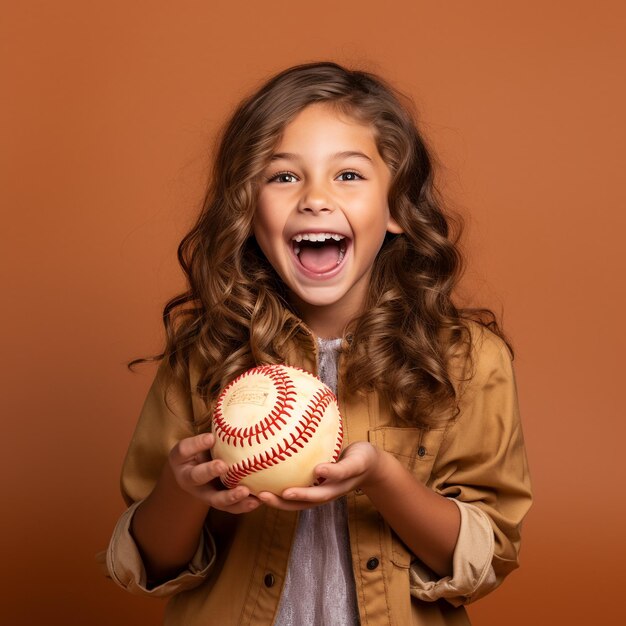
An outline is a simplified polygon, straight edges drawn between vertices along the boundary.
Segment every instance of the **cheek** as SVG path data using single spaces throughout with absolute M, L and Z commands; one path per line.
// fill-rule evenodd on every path
M 381 196 L 374 198 L 370 198 L 366 201 L 359 204 L 358 209 L 353 215 L 353 219 L 357 221 L 362 228 L 372 229 L 377 231 L 386 226 L 388 222 L 390 214 L 386 196 Z
M 252 233 L 261 249 L 268 260 L 273 263 L 276 259 L 281 247 L 283 225 L 279 217 L 266 206 L 262 206 L 258 205 L 252 221 Z
M 266 201 L 260 199 L 257 203 L 257 207 L 253 216 L 252 225 L 253 234 L 258 240 L 263 238 L 265 234 L 271 230 L 271 211 L 270 211 Z

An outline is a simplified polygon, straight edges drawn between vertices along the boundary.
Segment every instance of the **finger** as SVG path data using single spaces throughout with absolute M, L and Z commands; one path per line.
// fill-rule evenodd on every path
M 198 486 L 208 483 L 222 475 L 227 471 L 228 467 L 222 460 L 215 460 L 190 466 L 187 475 L 191 484 Z
M 318 479 L 322 478 L 326 481 L 333 481 L 338 482 L 359 476 L 362 472 L 360 464 L 349 459 L 345 459 L 336 463 L 326 463 L 317 465 L 314 469 L 314 474 Z
M 326 479 L 334 475 L 334 467 L 337 463 L 323 463 L 314 467 L 314 476 L 318 479 L 322 478 Z
M 243 512 L 251 502 L 260 503 L 257 498 L 251 496 L 248 488 L 243 486 L 238 487 L 221 491 L 213 488 L 209 500 L 211 507 L 216 508 L 220 510 L 232 512 L 236 509 Z
M 257 497 L 260 501 L 270 507 L 288 511 L 295 511 L 307 509 L 317 505 L 319 503 L 315 503 L 303 501 L 289 501 L 282 498 L 281 497 L 269 492 L 260 492 Z
M 330 501 L 345 494 L 349 489 L 345 489 L 345 483 L 325 483 L 319 486 L 304 488 L 290 488 L 284 491 L 281 495 L 282 499 L 286 502 L 294 502 L 292 501 L 304 502 L 316 505 Z
M 251 496 L 227 508 L 223 509 L 226 512 L 233 514 L 240 514 L 247 513 L 251 512 L 257 508 L 262 505 L 262 502 L 256 498 Z
M 183 439 L 172 449 L 170 455 L 173 462 L 180 465 L 188 462 L 193 459 L 196 455 L 203 453 L 213 447 L 215 440 L 214 434 L 209 433 L 204 433 L 196 436 Z

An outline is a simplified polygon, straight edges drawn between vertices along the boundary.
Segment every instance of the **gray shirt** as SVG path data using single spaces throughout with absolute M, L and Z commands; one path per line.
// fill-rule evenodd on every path
M 301 511 L 295 535 L 275 626 L 354 626 L 359 624 L 359 620 L 348 535 L 347 516 L 345 498 L 340 498 L 329 503 Z M 337 361 L 342 339 L 318 339 L 319 353 L 319 378 L 336 393 L 337 381 Z

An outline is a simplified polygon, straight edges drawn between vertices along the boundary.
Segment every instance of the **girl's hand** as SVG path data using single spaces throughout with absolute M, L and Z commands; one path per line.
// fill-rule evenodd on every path
M 221 487 L 219 476 L 227 471 L 227 466 L 222 460 L 212 460 L 209 452 L 215 442 L 215 435 L 208 433 L 183 439 L 173 447 L 169 455 L 169 463 L 177 484 L 183 490 L 201 501 L 210 507 L 231 513 L 243 513 L 252 511 L 260 505 L 260 501 L 252 495 L 247 487 L 239 486 L 231 490 Z
M 379 464 L 381 452 L 369 443 L 365 442 L 355 442 L 346 448 L 337 463 L 325 463 L 317 465 L 314 470 L 315 476 L 319 479 L 324 479 L 321 485 L 311 487 L 297 488 L 287 488 L 280 497 L 269 492 L 262 492 L 258 494 L 258 499 L 269 506 L 285 510 L 300 510 L 313 507 L 328 502 L 377 480 L 377 471 Z

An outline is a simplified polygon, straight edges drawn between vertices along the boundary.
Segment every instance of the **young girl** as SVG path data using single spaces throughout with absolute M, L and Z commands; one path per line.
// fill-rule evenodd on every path
M 490 312 L 456 308 L 451 298 L 460 273 L 460 258 L 434 191 L 430 156 L 401 97 L 379 78 L 330 63 L 301 65 L 280 73 L 239 106 L 222 136 L 202 214 L 179 248 L 179 259 L 188 279 L 189 290 L 169 302 L 163 311 L 167 340 L 158 372 L 141 414 L 123 469 L 122 490 L 129 507 L 116 526 L 106 557 L 111 578 L 133 593 L 171 597 L 166 612 L 167 625 L 239 624 L 336 626 L 346 624 L 469 624 L 464 605 L 492 591 L 518 563 L 521 523 L 530 505 L 531 496 L 510 352 Z M 321 485 L 253 496 L 244 486 L 227 491 L 218 485 L 225 463 L 212 459 L 211 409 L 220 390 L 233 378 L 254 365 L 282 362 L 309 370 L 336 389 L 345 429 L 344 451 L 338 463 L 317 465 Z

